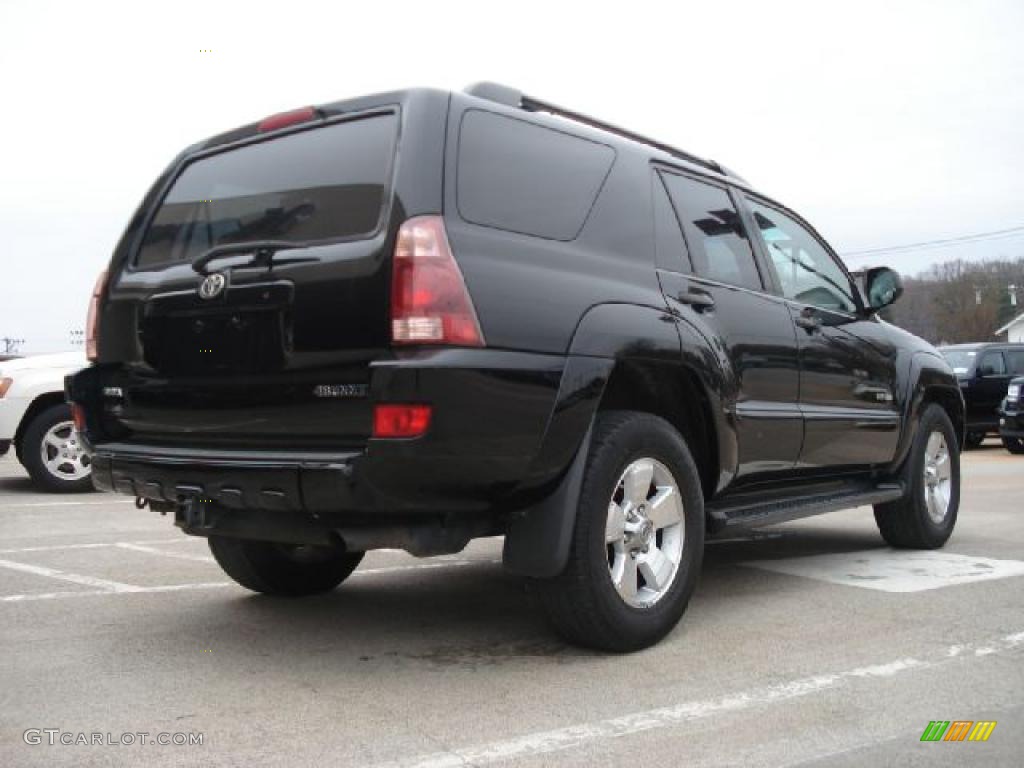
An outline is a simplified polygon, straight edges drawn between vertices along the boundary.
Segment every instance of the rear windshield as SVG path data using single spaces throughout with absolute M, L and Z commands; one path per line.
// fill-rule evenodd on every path
M 173 184 L 146 233 L 135 264 L 142 267 L 194 259 L 214 246 L 267 239 L 297 242 L 354 239 L 372 234 L 378 227 L 395 144 L 397 116 L 389 113 L 304 131 L 213 155 L 189 164 Z
M 941 353 L 955 373 L 964 375 L 969 373 L 973 367 L 978 353 L 974 350 L 956 349 L 940 349 Z

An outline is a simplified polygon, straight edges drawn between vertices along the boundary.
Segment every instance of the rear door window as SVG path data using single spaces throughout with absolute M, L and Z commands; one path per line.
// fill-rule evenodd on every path
M 291 134 L 200 158 L 187 165 L 171 186 L 146 233 L 135 264 L 144 267 L 192 260 L 214 246 L 258 240 L 276 240 L 309 243 L 366 237 L 378 230 L 396 141 L 397 115 L 389 114 L 353 120 Z
M 759 290 L 764 286 L 757 268 L 751 246 L 735 204 L 725 188 L 672 173 L 663 173 L 663 177 L 670 197 L 683 228 L 694 273 L 700 276 L 723 283 Z
M 1006 355 L 1005 354 L 1008 369 L 1011 374 L 1018 375 L 1024 374 L 1024 349 L 1018 350 L 1007 350 Z
M 569 241 L 578 236 L 615 159 L 615 152 L 609 146 L 528 122 L 480 110 L 468 110 L 463 117 L 460 130 L 457 169 L 457 205 L 461 218 L 472 223 L 553 240 Z
M 981 376 L 1000 376 L 1006 374 L 1006 367 L 1002 352 L 996 351 L 991 351 L 983 354 L 978 365 L 978 371 Z

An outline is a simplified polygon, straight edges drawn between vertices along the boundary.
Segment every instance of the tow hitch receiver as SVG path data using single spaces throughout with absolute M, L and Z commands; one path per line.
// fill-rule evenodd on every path
M 180 503 L 175 506 L 175 525 L 186 531 L 192 531 L 198 529 L 206 530 L 212 528 L 215 523 L 215 505 L 212 500 L 198 495 L 188 495 L 181 498 Z

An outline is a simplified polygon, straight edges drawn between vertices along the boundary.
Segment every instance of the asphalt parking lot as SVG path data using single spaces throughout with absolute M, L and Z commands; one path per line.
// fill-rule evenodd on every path
M 545 627 L 524 582 L 501 571 L 499 541 L 476 542 L 461 555 L 424 561 L 391 551 L 371 553 L 351 579 L 332 595 L 291 601 L 254 596 L 229 582 L 209 557 L 205 541 L 182 536 L 167 517 L 135 509 L 130 499 L 102 495 L 56 496 L 36 493 L 11 457 L 0 460 L 0 760 L 6 766 L 84 764 L 192 765 L 543 766 L 700 766 L 1021 765 L 1024 758 L 1024 461 L 993 444 L 963 457 L 963 500 L 957 532 L 940 554 L 896 553 L 884 548 L 868 509 L 838 513 L 709 543 L 701 585 L 682 624 L 658 647 L 629 657 L 599 655 L 562 645 Z M 26 729 L 56 729 L 68 739 L 125 740 L 125 734 L 202 734 L 202 745 L 92 744 L 26 744 Z M 987 743 L 919 742 L 931 720 L 997 721 Z

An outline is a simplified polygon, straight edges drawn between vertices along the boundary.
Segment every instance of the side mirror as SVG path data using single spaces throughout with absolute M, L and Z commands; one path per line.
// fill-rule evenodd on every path
M 869 312 L 873 314 L 885 307 L 894 303 L 903 294 L 903 283 L 899 273 L 887 267 L 878 267 L 867 270 L 864 277 L 864 283 Z

